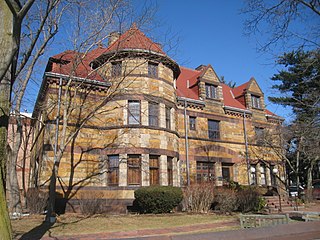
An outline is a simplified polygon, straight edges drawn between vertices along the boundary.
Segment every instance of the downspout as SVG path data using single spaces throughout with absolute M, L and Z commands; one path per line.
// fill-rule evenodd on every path
M 248 185 L 250 185 L 250 166 L 248 150 L 247 132 L 246 129 L 246 114 L 247 113 L 243 112 L 243 126 L 244 132 L 245 148 L 245 155 L 247 167 L 247 173 L 248 181 Z
M 186 168 L 187 182 L 187 186 L 190 186 L 190 177 L 189 168 L 190 166 L 189 161 L 188 144 L 188 134 L 187 117 L 187 102 L 188 101 L 184 100 L 184 120 L 185 136 L 185 146 L 186 162 Z

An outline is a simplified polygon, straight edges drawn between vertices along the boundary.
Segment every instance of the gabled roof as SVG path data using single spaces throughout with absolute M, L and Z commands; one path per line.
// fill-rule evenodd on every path
M 180 67 L 181 72 L 176 82 L 177 90 L 177 95 L 180 97 L 184 97 L 199 100 L 199 88 L 197 83 L 198 81 L 198 77 L 201 75 L 202 71 L 195 70 L 183 67 Z M 189 88 L 188 85 L 188 80 L 189 82 Z
M 223 96 L 224 105 L 230 107 L 237 108 L 245 110 L 247 108 L 244 105 L 234 98 L 233 89 L 231 88 L 227 85 L 222 83 L 221 86 L 222 86 Z
M 232 89 L 232 91 L 235 97 L 236 98 L 243 95 L 248 88 L 249 84 L 249 81 L 239 86 Z
M 178 97 L 183 97 L 188 98 L 192 100 L 199 100 L 199 87 L 198 85 L 199 79 L 207 70 L 209 66 L 205 66 L 198 70 L 195 70 L 183 67 L 180 66 L 181 73 L 177 80 L 177 87 L 176 91 Z M 241 110 L 246 110 L 247 108 L 241 102 L 237 100 L 237 97 L 242 96 L 249 87 L 252 81 L 256 81 L 253 77 L 249 81 L 235 88 L 232 88 L 227 85 L 223 83 L 219 84 L 222 88 L 224 106 Z M 278 117 L 277 115 L 266 109 L 265 114 L 273 117 Z M 187 86 L 189 80 L 189 89 Z
M 123 34 L 104 51 L 104 53 L 122 50 L 127 49 L 131 49 L 144 50 L 146 51 L 159 53 L 165 55 L 165 54 L 158 43 L 153 42 L 150 38 L 146 37 L 144 33 L 139 30 L 135 24 L 133 24 L 131 28 Z
M 89 79 L 102 81 L 103 79 L 96 70 L 92 70 L 90 66 L 91 59 L 95 57 L 100 55 L 104 48 L 99 47 L 91 51 L 86 54 L 74 51 L 68 50 L 59 54 L 52 56 L 49 60 L 46 70 L 46 72 L 50 72 L 55 73 L 77 77 L 85 78 Z

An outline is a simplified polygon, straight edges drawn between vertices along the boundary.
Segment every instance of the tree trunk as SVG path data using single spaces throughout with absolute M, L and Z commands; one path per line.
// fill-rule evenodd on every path
M 7 149 L 7 140 L 8 124 L 10 108 L 10 96 L 11 88 L 10 73 L 7 68 L 8 62 L 5 60 L 11 57 L 13 45 L 12 31 L 13 27 L 13 18 L 12 14 L 4 0 L 0 0 L 0 46 L 1 44 L 0 53 L 0 70 L 5 72 L 3 79 L 0 79 L 0 168 L 1 166 L 0 176 L 0 232 L 3 239 L 12 239 L 12 235 L 5 194 L 5 189 L 6 183 L 5 179 L 6 175 Z
M 16 130 L 14 127 L 12 131 L 13 138 L 12 147 L 10 156 L 8 156 L 7 169 L 8 169 L 7 174 L 7 179 L 8 183 L 7 185 L 8 203 L 9 211 L 10 213 L 14 213 L 14 212 L 19 214 L 22 213 L 20 190 L 18 182 L 17 172 L 16 169 L 19 151 L 22 141 L 22 133 L 23 135 L 22 129 L 21 116 L 17 112 L 15 117 L 16 123 Z
M 313 182 L 312 174 L 314 166 L 313 162 L 311 161 L 310 165 L 308 169 L 307 176 L 307 186 L 306 199 L 309 203 L 312 199 L 312 180 Z

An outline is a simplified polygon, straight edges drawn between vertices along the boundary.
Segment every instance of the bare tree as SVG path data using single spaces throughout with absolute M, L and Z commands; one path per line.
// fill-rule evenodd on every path
M 8 168 L 7 177 L 8 183 L 7 188 L 9 208 L 9 212 L 20 214 L 22 211 L 20 196 L 20 187 L 18 183 L 16 168 L 17 170 L 18 154 L 19 150 L 21 147 L 24 133 L 22 121 L 25 117 L 20 114 L 23 99 L 25 95 L 27 87 L 37 63 L 52 38 L 56 35 L 62 14 L 66 6 L 61 4 L 59 0 L 53 1 L 39 1 L 35 4 L 33 6 L 26 15 L 26 17 L 22 24 L 22 43 L 20 49 L 20 55 L 17 68 L 15 80 L 13 87 L 12 112 L 11 118 L 14 118 L 14 123 L 16 126 L 11 132 L 12 136 L 10 138 L 12 142 L 7 164 Z
M 92 151 L 99 151 L 106 147 L 88 143 L 88 148 L 80 150 L 81 154 L 77 158 L 73 152 L 78 150 L 79 135 L 84 129 L 99 123 L 104 124 L 105 119 L 111 118 L 117 122 L 117 111 L 127 106 L 108 104 L 117 97 L 127 92 L 135 79 L 127 80 L 128 76 L 142 65 L 146 64 L 147 60 L 138 63 L 133 67 L 123 62 L 121 76 L 115 78 L 111 85 L 106 77 L 111 75 L 111 62 L 118 58 L 118 52 L 114 51 L 103 59 L 103 66 L 100 62 L 90 62 L 102 54 L 104 41 L 111 36 L 114 30 L 121 32 L 129 26 L 133 16 L 128 14 L 132 11 L 128 1 L 107 1 L 96 2 L 92 8 L 91 1 L 83 2 L 68 9 L 69 14 L 73 16 L 68 33 L 73 50 L 65 52 L 49 61 L 57 62 L 68 62 L 67 72 L 56 75 L 48 72 L 45 80 L 56 84 L 57 88 L 54 94 L 50 93 L 46 95 L 44 104 L 37 109 L 43 112 L 43 116 L 46 121 L 44 128 L 56 128 L 45 133 L 54 152 L 54 161 L 50 179 L 48 212 L 46 218 L 48 222 L 54 214 L 57 179 L 64 193 L 64 198 L 68 199 L 76 193 L 71 191 L 76 187 L 80 188 L 93 181 L 102 174 L 98 167 L 99 163 L 85 158 Z M 71 152 L 69 180 L 62 178 L 58 175 L 61 159 L 69 153 L 69 149 Z M 85 163 L 94 166 L 82 179 L 78 180 L 73 179 L 77 168 L 81 168 Z M 149 14 L 138 17 L 135 22 L 140 25 L 151 21 Z M 138 31 L 137 27 L 132 27 L 129 36 Z M 110 139 L 109 145 L 113 143 L 114 139 Z M 53 118 L 56 126 L 52 125 Z
M 6 175 L 7 147 L 7 133 L 10 108 L 10 98 L 12 86 L 15 79 L 15 73 L 17 62 L 20 43 L 21 24 L 26 14 L 34 2 L 34 0 L 27 0 L 24 5 L 21 5 L 19 1 L 8 0 L 0 2 L 0 16 L 2 20 L 0 27 L 0 41 L 1 45 L 0 56 L 0 90 L 1 94 L 0 101 L 0 165 L 1 168 L 0 173 L 0 216 L 1 214 L 0 223 L 0 231 L 5 239 L 11 239 L 11 234 L 10 223 L 8 217 L 5 195 L 5 189 L 6 183 L 5 179 Z
M 247 18 L 244 24 L 246 34 L 253 34 L 257 36 L 258 42 L 258 49 L 264 51 L 271 51 L 273 47 L 278 45 L 282 46 L 299 48 L 300 47 L 304 47 L 319 48 L 319 40 L 320 34 L 319 30 L 320 4 L 320 0 L 303 1 L 305 0 L 276 0 L 272 1 L 262 0 L 247 0 L 245 6 L 240 12 L 248 17 Z M 267 36 L 265 40 L 259 40 L 261 35 L 264 37 Z

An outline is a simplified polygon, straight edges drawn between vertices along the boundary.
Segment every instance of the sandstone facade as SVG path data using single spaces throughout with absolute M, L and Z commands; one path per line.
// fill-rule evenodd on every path
M 274 134 L 282 119 L 265 109 L 264 96 L 255 79 L 233 89 L 222 83 L 211 66 L 201 66 L 194 70 L 181 67 L 162 52 L 161 48 L 134 26 L 106 48 L 95 49 L 86 56 L 68 51 L 52 57 L 49 61 L 41 88 L 34 114 L 39 121 L 34 121 L 36 143 L 32 153 L 33 165 L 33 183 L 46 186 L 51 175 L 54 162 L 59 165 L 58 178 L 58 188 L 65 198 L 78 198 L 85 189 L 103 192 L 103 198 L 118 200 L 133 199 L 133 190 L 141 186 L 158 185 L 184 186 L 188 181 L 193 182 L 213 181 L 218 186 L 234 181 L 242 184 L 273 185 L 275 181 L 275 172 L 280 178 L 284 177 L 283 165 L 273 150 L 257 142 L 257 133 L 272 130 Z M 76 56 L 81 58 L 80 64 L 74 65 Z M 58 132 L 56 120 L 59 114 Z M 62 94 L 59 99 L 59 88 Z M 58 105 L 61 111 L 58 115 Z

